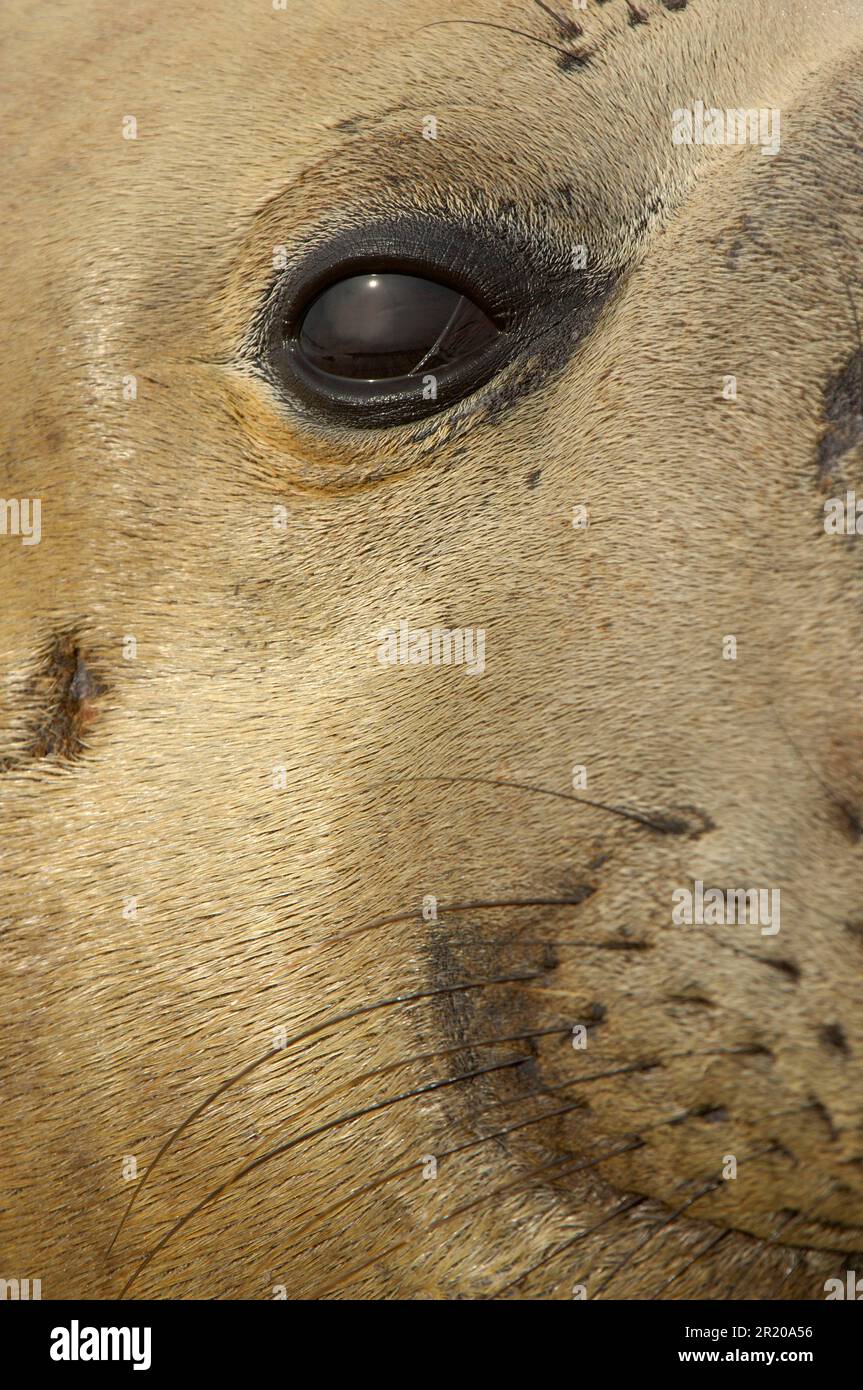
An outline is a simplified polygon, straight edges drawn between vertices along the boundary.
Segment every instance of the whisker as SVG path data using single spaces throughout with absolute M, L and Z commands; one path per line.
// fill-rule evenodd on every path
M 119 1297 L 123 1298 L 140 1275 L 175 1235 L 191 1221 L 195 1216 L 243 1178 L 272 1160 L 305 1142 L 318 1137 L 339 1127 L 396 1105 L 486 1074 L 521 1065 L 526 1061 L 523 1055 L 484 1066 L 456 1076 L 440 1079 L 352 1112 L 325 1123 L 290 1139 L 246 1164 L 203 1198 L 174 1223 L 137 1267 L 124 1286 Z
M 701 1050 L 689 1050 L 651 1059 L 645 1059 L 582 1076 L 578 1076 L 525 1092 L 518 1100 L 527 1099 L 534 1095 L 551 1093 L 596 1080 L 629 1073 L 645 1072 L 661 1068 L 671 1062 L 697 1057 L 736 1055 L 748 1056 L 762 1054 L 764 1049 L 758 1044 L 735 1047 Z M 495 1101 L 483 1108 L 483 1113 L 509 1101 Z
M 481 1039 L 466 1040 L 444 1047 L 432 1049 L 373 1068 L 354 1077 L 346 1083 L 323 1094 L 316 1094 L 307 1105 L 294 1112 L 291 1116 L 292 1122 L 300 1119 L 310 1111 L 320 1111 L 340 1096 L 353 1091 L 362 1083 L 379 1078 L 419 1062 L 508 1043 L 533 1040 L 540 1037 L 570 1035 L 572 1024 L 566 1023 L 520 1033 Z M 268 1141 L 264 1139 L 255 1152 L 259 1152 Z M 532 1054 L 526 1053 L 521 1061 L 529 1061 Z
M 662 1065 L 657 1061 L 649 1061 L 645 1060 L 577 1077 L 567 1081 L 542 1086 L 525 1092 L 520 1096 L 491 1102 L 480 1111 L 480 1115 L 496 1108 L 521 1102 L 536 1096 L 543 1095 L 566 1089 L 571 1086 L 622 1074 L 650 1071 Z
M 586 1230 L 579 1233 L 554 1249 L 518 1277 L 490 1296 L 490 1300 L 495 1301 L 499 1300 L 537 1271 L 543 1268 L 560 1255 L 564 1253 L 580 1241 L 591 1235 L 618 1217 L 648 1201 L 647 1197 L 634 1197 L 625 1201 L 612 1211 Z
M 293 945 L 285 951 L 279 967 L 268 975 L 262 976 L 261 985 L 276 978 L 283 972 L 285 960 L 312 949 L 320 951 L 322 945 L 329 946 L 337 945 L 373 931 L 377 932 L 386 927 L 406 923 L 418 923 L 422 921 L 420 908 L 416 907 L 411 910 L 388 914 L 335 935 L 330 935 Z M 438 913 L 454 913 L 524 907 L 556 907 L 577 906 L 589 898 L 596 891 L 592 884 L 584 884 L 576 887 L 571 894 L 557 897 L 538 897 L 503 899 L 487 899 L 453 903 L 438 903 Z
M 543 46 L 563 56 L 568 59 L 572 59 L 575 55 L 572 50 L 563 48 L 549 41 L 540 38 L 525 31 L 490 21 L 465 19 L 452 19 L 431 22 L 418 28 L 413 32 L 418 33 L 433 27 L 461 24 L 494 29 L 524 38 L 530 42 Z
M 438 903 L 438 913 L 460 913 L 468 911 L 494 910 L 500 908 L 578 906 L 594 894 L 595 888 L 591 885 L 579 885 L 572 894 L 558 897 L 537 897 L 514 899 L 488 899 L 451 903 Z M 346 932 L 325 938 L 327 945 L 344 942 L 366 933 L 386 926 L 422 920 L 419 907 L 410 911 L 386 916 L 367 924 L 363 924 Z M 315 941 L 297 946 L 289 954 L 308 949 L 313 946 L 319 949 L 321 942 Z
M 342 1087 L 328 1093 L 323 1097 L 316 1097 L 310 1108 L 320 1109 L 322 1104 L 365 1081 L 375 1079 L 418 1062 L 481 1048 L 549 1036 L 570 1034 L 572 1025 L 568 1023 L 559 1023 L 545 1028 L 481 1039 L 472 1039 L 414 1054 L 395 1062 L 376 1067 L 358 1075 Z M 529 1053 L 521 1060 L 529 1060 Z M 300 1110 L 297 1114 L 306 1113 Z
M 418 775 L 414 777 L 397 779 L 402 782 L 442 782 L 448 784 L 462 783 L 511 789 L 528 792 L 594 808 L 641 825 L 662 835 L 685 835 L 689 838 L 695 839 L 716 827 L 708 816 L 695 808 L 687 807 L 693 819 L 688 819 L 678 813 L 664 814 L 651 814 L 582 797 L 574 794 L 514 780 L 464 775 Z
M 630 1264 L 634 1255 L 651 1243 L 659 1234 L 671 1226 L 700 1199 L 721 1187 L 726 1180 L 719 1176 L 700 1189 L 682 1206 L 674 1211 L 663 1221 L 648 1232 L 647 1236 L 630 1250 L 625 1258 L 612 1268 L 611 1273 L 594 1289 L 594 1299 L 605 1290 L 623 1268 Z M 738 1160 L 738 1167 L 747 1162 L 755 1161 L 778 1151 L 777 1144 L 772 1144 L 763 1150 Z
M 583 36 L 583 29 L 579 24 L 558 14 L 543 0 L 534 0 L 534 3 L 548 15 L 561 35 L 566 38 L 578 38 Z
M 458 950 L 470 947 L 500 948 L 514 946 L 561 947 L 606 951 L 646 951 L 655 949 L 654 943 L 643 939 L 633 940 L 621 939 L 608 942 L 599 942 L 586 939 L 570 939 L 566 940 L 513 937 L 514 938 L 481 939 L 475 938 L 457 941 Z
M 443 986 L 391 997 L 328 1017 L 311 1025 L 290 1037 L 282 1047 L 271 1049 L 254 1059 L 205 1097 L 184 1121 L 171 1132 L 159 1149 L 133 1192 L 105 1254 L 110 1254 L 139 1196 L 158 1163 L 179 1138 L 216 1100 L 267 1062 L 284 1054 L 288 1049 L 319 1035 L 329 1029 L 382 1010 L 431 998 L 483 988 L 493 985 L 513 983 L 536 978 L 538 973 L 525 972 L 500 976 L 481 981 L 471 981 L 452 986 Z
M 855 839 L 859 840 L 861 835 L 861 826 L 857 814 L 849 804 L 835 792 L 831 786 L 819 775 L 806 756 L 801 751 L 782 720 L 772 700 L 768 697 L 766 702 L 776 723 L 793 751 L 798 762 L 805 768 L 824 794 L 840 812 L 847 822 L 849 831 Z

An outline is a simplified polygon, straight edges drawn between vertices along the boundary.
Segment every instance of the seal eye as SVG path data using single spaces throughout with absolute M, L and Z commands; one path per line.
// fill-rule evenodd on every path
M 499 331 L 485 312 L 467 296 L 437 281 L 401 273 L 371 272 L 343 279 L 319 294 L 304 313 L 295 341 L 301 358 L 319 372 L 335 378 L 387 382 L 392 386 L 394 379 L 433 373 L 478 354 L 499 336 Z
M 447 283 L 447 274 L 382 258 L 346 266 L 337 280 L 329 270 L 326 281 L 295 300 L 273 323 L 269 367 L 281 389 L 307 413 L 323 414 L 362 429 L 404 424 L 448 407 L 488 381 L 507 359 L 513 335 L 509 307 L 500 291 L 494 294 L 495 307 L 488 308 L 489 294 L 470 287 L 480 277 L 468 266 L 457 283 Z

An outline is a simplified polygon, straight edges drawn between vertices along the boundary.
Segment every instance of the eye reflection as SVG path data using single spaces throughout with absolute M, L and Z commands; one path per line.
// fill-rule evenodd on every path
M 295 342 L 302 357 L 320 372 L 334 377 L 370 381 L 383 381 L 436 371 L 475 355 L 500 336 L 499 330 L 485 312 L 467 296 L 439 282 L 417 276 L 386 272 L 369 272 L 334 283 L 313 300 L 303 319 Z

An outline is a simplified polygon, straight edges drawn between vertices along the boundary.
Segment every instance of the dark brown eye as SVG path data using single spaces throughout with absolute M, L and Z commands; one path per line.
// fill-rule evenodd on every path
M 456 262 L 449 234 L 444 244 L 449 253 L 447 269 L 394 262 L 393 236 L 385 236 L 387 247 L 376 266 L 374 252 L 344 257 L 341 277 L 333 270 L 339 259 L 335 247 L 325 262 L 325 249 L 319 253 L 320 279 L 306 271 L 312 283 L 304 296 L 301 286 L 287 286 L 284 309 L 271 318 L 269 368 L 279 388 L 309 417 L 325 415 L 364 429 L 401 424 L 444 410 L 485 384 L 508 360 L 513 344 L 512 316 L 505 283 L 498 283 L 468 247 Z
M 303 316 L 296 337 L 296 352 L 312 369 L 331 377 L 394 384 L 397 379 L 432 375 L 486 350 L 499 336 L 499 330 L 485 312 L 466 295 L 442 283 L 414 275 L 380 271 L 351 276 L 331 285 L 315 298 Z

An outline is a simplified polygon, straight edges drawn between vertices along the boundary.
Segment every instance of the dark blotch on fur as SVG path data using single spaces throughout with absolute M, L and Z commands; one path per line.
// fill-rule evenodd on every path
M 574 20 L 558 14 L 543 0 L 534 0 L 534 3 L 550 17 L 559 35 L 565 39 L 571 40 L 581 37 L 583 33 L 582 27 Z
M 560 53 L 557 60 L 557 64 L 561 71 L 568 72 L 574 69 L 587 66 L 591 60 L 591 54 L 587 52 L 579 52 L 573 51 Z
M 723 1106 L 705 1106 L 698 1109 L 693 1113 L 695 1117 L 701 1119 L 710 1124 L 727 1123 L 729 1117 L 728 1112 Z
M 829 1111 L 823 1103 L 818 1099 L 812 1096 L 811 1101 L 811 1108 L 822 1120 L 827 1128 L 831 1141 L 835 1141 L 839 1135 L 832 1117 Z
M 831 1023 L 822 1027 L 819 1035 L 822 1042 L 827 1046 L 847 1056 L 850 1050 L 844 1033 L 840 1025 L 836 1023 Z
M 834 796 L 833 801 L 834 819 L 843 836 L 852 844 L 858 844 L 863 836 L 863 827 L 858 813 L 850 804 Z
M 824 407 L 825 429 L 818 446 L 818 467 L 822 480 L 828 480 L 838 459 L 863 439 L 863 349 L 857 348 L 839 371 L 828 380 L 824 392 Z
M 72 633 L 62 633 L 54 637 L 43 651 L 36 674 L 23 684 L 22 695 L 28 714 L 28 723 L 24 738 L 14 740 L 20 747 L 3 761 L 2 770 L 9 770 L 33 760 L 50 760 L 58 762 L 73 762 L 81 757 L 84 750 L 86 733 L 93 720 L 95 702 L 106 693 L 107 687 L 84 658 L 79 639 Z
M 762 964 L 767 965 L 785 975 L 796 983 L 799 982 L 802 973 L 799 966 L 793 961 L 785 959 L 774 959 L 767 957 L 758 957 Z

